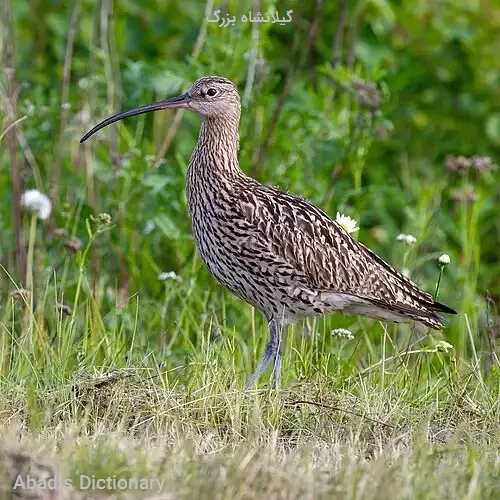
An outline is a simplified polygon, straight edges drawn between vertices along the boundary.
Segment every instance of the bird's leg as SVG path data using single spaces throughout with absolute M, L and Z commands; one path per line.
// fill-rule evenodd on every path
M 270 340 L 266 346 L 264 354 L 255 370 L 246 382 L 244 392 L 247 392 L 249 388 L 255 384 L 266 369 L 271 360 L 275 360 L 275 363 L 273 371 L 273 380 L 274 380 L 276 369 L 276 361 L 279 356 L 279 363 L 281 366 L 281 354 L 279 354 L 281 339 L 281 335 L 280 326 L 277 320 L 273 318 L 269 319 Z M 279 376 L 279 372 L 280 366 L 279 366 L 276 374 Z
M 279 391 L 280 385 L 280 374 L 284 349 L 284 342 L 283 333 L 281 330 L 282 326 L 278 324 L 279 335 L 278 336 L 279 345 L 277 351 L 272 374 L 271 379 L 271 388 Z

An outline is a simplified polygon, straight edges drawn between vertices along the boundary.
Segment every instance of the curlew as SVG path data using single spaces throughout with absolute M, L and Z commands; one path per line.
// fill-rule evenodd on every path
M 282 331 L 284 326 L 305 317 L 321 315 L 336 311 L 351 313 L 391 322 L 403 322 L 414 320 L 435 329 L 442 329 L 445 324 L 438 312 L 457 314 L 454 310 L 439 302 L 352 237 L 323 211 L 304 200 L 263 184 L 243 173 L 239 166 L 238 155 L 239 143 L 240 99 L 237 87 L 228 79 L 216 76 L 200 78 L 191 85 L 185 94 L 118 113 L 99 123 L 83 136 L 81 143 L 104 127 L 124 118 L 152 111 L 176 108 L 184 108 L 197 112 L 202 120 L 198 141 L 190 159 L 187 175 L 187 194 L 190 218 L 199 253 L 212 274 L 234 294 L 262 312 L 267 319 L 270 335 L 264 354 L 246 384 L 245 390 L 254 385 L 270 363 L 274 362 L 271 381 L 273 387 L 278 386 L 283 352 Z

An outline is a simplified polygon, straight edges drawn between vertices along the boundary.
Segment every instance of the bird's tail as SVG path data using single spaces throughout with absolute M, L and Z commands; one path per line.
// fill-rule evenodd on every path
M 371 299 L 371 302 L 377 305 L 378 307 L 383 308 L 392 313 L 402 317 L 401 321 L 404 321 L 404 319 L 417 321 L 431 328 L 440 330 L 447 326 L 447 321 L 435 311 L 451 314 L 458 314 L 455 310 L 445 305 L 438 302 L 427 302 L 427 301 L 420 303 L 418 308 L 404 303 L 394 303 L 388 304 L 376 299 Z

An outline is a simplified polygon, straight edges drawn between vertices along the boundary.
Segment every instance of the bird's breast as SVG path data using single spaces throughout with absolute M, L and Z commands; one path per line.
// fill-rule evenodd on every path
M 201 257 L 212 274 L 225 286 L 236 295 L 266 313 L 274 307 L 266 297 L 273 295 L 270 284 L 259 275 L 263 265 L 256 250 L 258 243 L 248 229 L 248 223 L 241 215 L 234 194 L 221 190 L 216 193 L 210 192 L 210 190 L 188 185 L 188 192 L 189 212 L 195 240 Z

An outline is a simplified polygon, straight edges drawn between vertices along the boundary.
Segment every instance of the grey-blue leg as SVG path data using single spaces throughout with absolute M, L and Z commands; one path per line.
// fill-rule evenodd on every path
M 271 387 L 274 389 L 279 390 L 280 386 L 280 375 L 282 363 L 282 359 L 284 350 L 284 340 L 281 325 L 278 324 L 278 329 L 279 333 L 278 338 L 279 343 L 278 348 L 276 355 L 272 374 L 271 379 Z
M 272 382 L 274 388 L 276 385 L 276 377 L 279 377 L 279 374 L 281 366 L 282 349 L 281 344 L 281 330 L 280 325 L 276 319 L 272 318 L 268 322 L 270 333 L 270 340 L 266 346 L 264 354 L 255 370 L 245 384 L 245 392 L 256 383 L 271 361 L 274 361 L 273 377 Z

